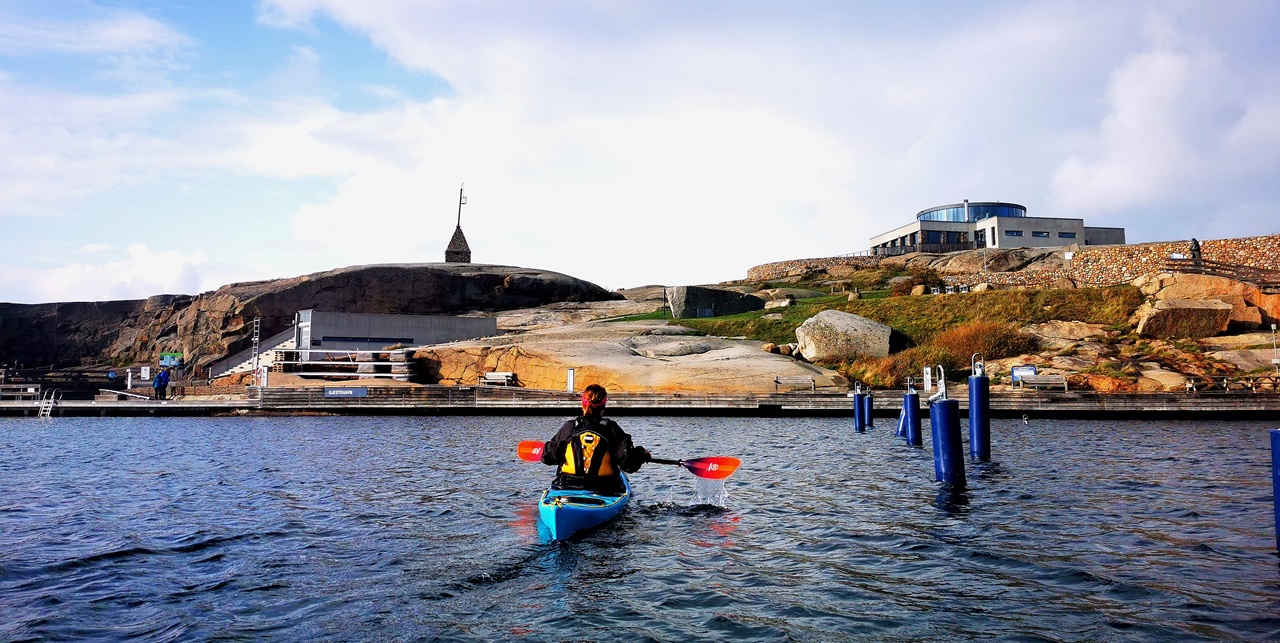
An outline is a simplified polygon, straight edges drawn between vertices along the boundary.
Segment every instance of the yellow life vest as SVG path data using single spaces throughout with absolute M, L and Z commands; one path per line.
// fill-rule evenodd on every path
M 610 476 L 614 474 L 610 452 L 610 446 L 603 436 L 591 430 L 582 430 L 572 436 L 565 449 L 564 463 L 559 470 L 563 473 L 574 475 L 585 475 Z

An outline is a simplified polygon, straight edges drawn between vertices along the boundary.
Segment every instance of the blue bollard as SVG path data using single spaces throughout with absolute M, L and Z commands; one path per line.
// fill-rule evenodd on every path
M 976 461 L 990 461 L 990 399 L 989 378 L 983 375 L 969 377 L 969 427 L 970 457 Z
M 937 439 L 934 446 L 935 472 L 937 479 L 953 489 L 964 489 L 966 485 L 964 465 L 963 440 L 960 429 L 958 400 L 944 399 L 932 403 L 930 407 L 930 419 L 933 432 Z
M 874 403 L 873 396 L 869 393 L 865 394 L 863 399 L 864 409 L 864 423 L 866 427 L 874 427 L 874 422 L 873 418 L 874 412 Z
M 904 420 L 903 425 L 904 437 L 908 445 L 918 447 L 922 446 L 921 421 L 919 403 L 919 395 L 915 393 L 909 393 L 904 396 L 903 408 Z
M 1280 551 L 1280 429 L 1271 429 L 1270 434 L 1271 441 L 1272 461 L 1273 501 L 1273 511 L 1275 524 L 1277 545 L 1277 551 Z
M 931 430 L 931 444 L 935 469 L 935 481 L 942 481 L 941 453 L 940 420 L 940 412 L 936 407 L 936 403 L 931 402 L 929 406 L 929 415 Z
M 865 412 L 865 406 L 863 400 L 864 395 L 861 393 L 855 393 L 854 398 L 854 416 L 855 430 L 858 432 L 865 432 L 866 424 L 864 416 Z

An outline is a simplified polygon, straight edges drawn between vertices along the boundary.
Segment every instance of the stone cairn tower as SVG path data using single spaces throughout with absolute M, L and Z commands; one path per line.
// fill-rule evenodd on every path
M 450 263 L 471 263 L 471 252 L 460 225 L 461 206 L 466 203 L 466 199 L 463 193 L 463 187 L 460 186 L 457 226 L 453 235 L 445 251 L 445 262 Z

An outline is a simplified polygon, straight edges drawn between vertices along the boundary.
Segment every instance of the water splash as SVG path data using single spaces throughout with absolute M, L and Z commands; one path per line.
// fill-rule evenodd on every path
M 695 478 L 695 485 L 699 502 L 703 504 L 709 504 L 721 507 L 727 507 L 728 494 L 725 485 L 725 481 L 721 479 L 716 480 L 700 478 Z

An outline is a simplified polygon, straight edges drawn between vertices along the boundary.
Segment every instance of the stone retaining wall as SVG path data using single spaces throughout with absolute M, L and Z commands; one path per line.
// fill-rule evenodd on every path
M 1074 251 L 1070 267 L 1052 269 L 943 275 L 944 280 L 953 286 L 970 286 L 983 282 L 1008 287 L 1050 288 L 1055 287 L 1100 287 L 1130 282 L 1139 276 L 1163 271 L 1166 260 L 1174 253 L 1188 255 L 1190 240 L 1114 246 L 1087 246 Z M 1264 236 L 1201 241 L 1201 250 L 1203 259 L 1280 271 L 1280 234 Z M 837 266 L 876 267 L 884 257 L 874 256 L 854 256 L 804 259 L 764 264 L 748 270 L 748 280 L 765 281 L 803 272 Z
M 977 273 L 943 276 L 947 283 L 958 286 L 972 286 L 982 282 L 1011 287 L 1021 286 L 1039 288 L 1066 287 L 1102 287 L 1131 282 L 1139 276 L 1162 272 L 1167 259 L 1174 254 L 1188 255 L 1190 240 L 1115 246 L 1084 247 L 1074 252 L 1070 268 L 1022 271 L 1006 273 Z M 1280 271 L 1280 235 L 1201 241 L 1201 251 L 1203 259 Z

